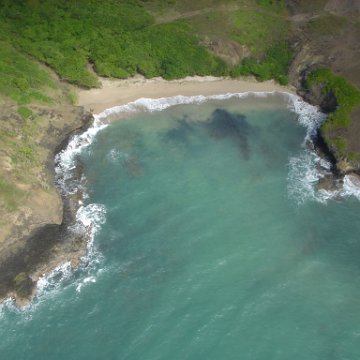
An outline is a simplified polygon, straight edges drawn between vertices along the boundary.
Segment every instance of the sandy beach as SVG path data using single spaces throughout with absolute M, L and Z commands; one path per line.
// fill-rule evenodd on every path
M 82 106 L 87 110 L 97 114 L 109 108 L 119 105 L 123 105 L 141 98 L 156 98 L 169 97 L 179 95 L 188 96 L 203 95 L 208 96 L 229 93 L 254 92 L 266 92 L 281 91 L 283 92 L 296 93 L 294 88 L 282 86 L 272 81 L 259 82 L 252 78 L 233 79 L 227 78 L 220 78 L 208 76 L 204 77 L 195 76 L 177 80 L 168 81 L 161 78 L 146 79 L 140 75 L 132 78 L 124 80 L 101 78 L 101 88 L 88 90 L 82 89 L 78 90 L 78 105 Z

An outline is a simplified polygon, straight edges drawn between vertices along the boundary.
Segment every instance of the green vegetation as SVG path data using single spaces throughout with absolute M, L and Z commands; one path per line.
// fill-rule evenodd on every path
M 260 6 L 270 11 L 273 11 L 279 13 L 284 13 L 286 8 L 284 0 L 256 0 L 256 3 Z
M 39 149 L 36 143 L 36 140 L 39 136 L 41 129 L 41 118 L 38 114 L 31 112 L 32 119 L 24 121 L 22 125 L 18 127 L 17 132 L 17 138 L 21 138 L 21 142 L 17 141 L 12 144 L 12 146 L 9 146 L 10 154 L 12 162 L 16 167 L 18 171 L 17 178 L 24 180 L 23 172 L 28 171 L 39 163 Z M 30 109 L 26 109 L 30 111 Z
M 69 86 L 67 90 L 67 97 L 71 104 L 74 105 L 76 104 L 78 100 L 78 96 L 74 87 Z
M 288 83 L 288 70 L 292 60 L 293 54 L 287 43 L 280 43 L 273 46 L 267 50 L 262 60 L 257 60 L 254 58 L 248 58 L 243 60 L 242 64 L 231 72 L 232 76 L 245 75 L 253 75 L 261 81 L 273 79 L 277 80 L 280 84 L 285 85 Z
M 32 146 L 28 144 L 23 144 L 25 145 L 18 145 L 17 150 L 13 156 L 13 159 L 14 163 L 30 164 L 34 164 L 36 161 L 36 155 L 33 146 Z
M 284 1 L 279 1 L 263 0 L 261 1 L 242 1 L 244 6 L 234 11 L 232 10 L 228 12 L 223 8 L 192 17 L 188 21 L 198 35 L 206 38 L 210 36 L 216 39 L 220 38 L 231 39 L 244 46 L 249 52 L 249 56 L 242 61 L 242 63 L 228 70 L 229 75 L 236 77 L 242 75 L 254 75 L 259 80 L 265 80 L 274 79 L 283 84 L 288 84 L 288 70 L 293 57 L 292 49 L 288 45 L 291 32 L 291 27 L 289 22 L 285 17 L 280 15 L 285 12 L 285 8 Z
M 32 101 L 49 102 L 52 100 L 44 93 L 47 88 L 55 86 L 53 81 L 47 72 L 43 70 L 26 56 L 22 54 L 11 46 L 11 45 L 3 41 L 0 41 L 0 93 L 21 104 L 26 104 Z
M 98 85 L 97 77 L 86 67 L 89 63 L 93 64 L 95 70 L 99 75 L 125 78 L 140 72 L 147 77 L 162 76 L 167 79 L 179 78 L 186 75 L 218 73 L 223 67 L 222 63 L 203 48 L 199 46 L 197 38 L 191 34 L 191 28 L 180 21 L 169 24 L 155 25 L 153 19 L 137 1 L 121 0 L 88 1 L 84 0 L 72 1 L 60 0 L 56 2 L 44 1 L 18 2 L 6 1 L 1 13 L 0 20 L 7 24 L 6 28 L 16 46 L 53 68 L 61 78 L 73 84 L 88 88 Z
M 249 10 L 238 10 L 233 14 L 234 28 L 232 38 L 242 44 L 247 46 L 253 55 L 258 56 L 262 56 L 270 48 L 277 43 L 287 40 L 289 36 L 290 26 L 289 22 L 282 17 L 268 12 L 260 12 L 256 9 Z
M 346 18 L 329 14 L 323 16 L 317 17 L 309 21 L 307 27 L 307 31 L 311 34 L 326 35 L 326 36 L 335 34 L 342 30 L 346 26 L 347 22 Z
M 227 12 L 223 10 L 212 10 L 191 17 L 185 20 L 192 28 L 194 33 L 201 39 L 208 38 L 218 38 L 227 39 L 231 38 L 232 30 L 233 32 L 234 27 L 231 20 L 231 15 Z
M 236 7 L 242 7 L 246 8 L 254 6 L 264 10 L 279 13 L 284 13 L 285 9 L 285 0 L 196 0 L 198 1 L 190 0 L 142 0 L 143 5 L 144 4 L 146 9 L 155 14 L 163 14 L 167 12 L 172 12 L 185 13 L 212 8 L 217 10 L 224 9 L 228 6 L 231 11 Z
M 147 44 L 154 49 L 154 59 L 152 69 L 157 69 L 157 74 L 167 79 L 171 79 L 183 77 L 187 75 L 207 75 L 212 74 L 217 75 L 221 75 L 224 68 L 224 63 L 208 53 L 205 48 L 198 46 L 198 40 L 193 36 L 188 35 L 190 30 L 189 25 L 180 22 L 160 25 L 147 30 L 144 36 L 148 42 Z M 138 71 L 147 77 L 152 77 L 156 73 L 151 73 L 143 66 L 139 66 Z M 144 64 L 149 68 L 149 62 Z
M 101 2 L 93 0 L 60 1 L 36 0 L 20 1 L 2 0 L 0 39 L 4 44 L 0 48 L 0 71 L 9 77 L 0 79 L 0 92 L 23 104 L 33 101 L 51 101 L 41 90 L 45 86 L 54 86 L 48 73 L 37 66 L 26 54 L 46 64 L 56 71 L 60 78 L 70 83 L 87 88 L 98 86 L 98 78 L 90 68 L 91 66 L 98 75 L 110 77 L 125 78 L 139 73 L 148 78 L 159 76 L 169 79 L 180 78 L 189 75 L 226 75 L 230 71 L 224 63 L 199 45 L 196 22 L 179 20 L 168 23 L 156 24 L 154 18 L 147 12 L 145 7 L 157 6 L 163 8 L 180 10 L 203 9 L 209 6 L 229 5 L 238 7 L 243 5 L 244 9 L 229 11 L 222 18 L 228 18 L 230 24 L 228 37 L 248 47 L 254 59 L 244 64 L 244 69 L 231 72 L 234 74 L 255 74 L 260 80 L 274 77 L 285 84 L 287 69 L 284 59 L 284 47 L 276 44 L 286 41 L 289 25 L 280 14 L 284 11 L 284 2 L 279 0 L 245 0 L 241 1 L 227 0 L 216 1 L 212 0 L 192 1 L 155 0 L 151 1 L 123 0 L 105 0 Z M 210 14 L 206 19 L 205 27 L 209 29 L 213 24 Z M 71 101 L 75 100 L 70 93 Z M 13 46 L 8 43 L 10 38 Z M 257 63 L 260 59 L 261 67 Z
M 351 161 L 360 161 L 360 154 L 355 152 L 354 152 L 351 151 L 347 153 L 347 159 Z
M 159 14 L 169 12 L 169 11 L 173 12 L 184 13 L 206 9 L 212 8 L 229 4 L 245 4 L 254 2 L 254 0 L 196 0 L 198 1 L 190 0 L 142 0 L 141 2 L 143 3 L 146 9 L 153 13 Z
M 17 208 L 23 196 L 23 192 L 20 190 L 14 185 L 7 181 L 3 178 L 0 177 L 0 203 L 3 207 L 9 211 L 15 211 Z
M 337 136 L 334 140 L 330 139 L 330 144 L 337 149 L 337 150 L 341 157 L 342 156 L 346 155 L 347 145 L 346 139 L 345 138 L 341 136 Z
M 358 89 L 345 79 L 339 76 L 334 75 L 330 69 L 326 68 L 321 68 L 310 73 L 307 78 L 306 85 L 309 90 L 313 86 L 321 85 L 323 94 L 332 93 L 336 98 L 338 106 L 335 112 L 331 113 L 328 119 L 322 127 L 322 131 L 329 131 L 333 129 L 345 128 L 349 126 L 350 122 L 350 113 L 355 107 L 360 105 L 360 92 Z
M 20 116 L 25 120 L 32 116 L 33 114 L 33 113 L 29 108 L 25 107 L 19 107 L 17 110 Z
M 310 73 L 307 78 L 306 82 L 306 86 L 309 90 L 314 86 L 321 86 L 323 94 L 333 94 L 335 97 L 338 105 L 336 110 L 330 114 L 326 122 L 322 125 L 321 130 L 328 144 L 342 157 L 348 156 L 347 152 L 348 148 L 346 139 L 338 132 L 349 127 L 351 121 L 350 114 L 355 107 L 360 106 L 360 91 L 344 78 L 334 75 L 330 69 L 325 68 L 321 68 Z

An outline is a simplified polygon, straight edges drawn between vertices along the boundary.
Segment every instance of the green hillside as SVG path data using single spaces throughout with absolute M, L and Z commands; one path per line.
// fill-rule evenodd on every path
M 158 12 L 178 11 L 180 6 L 184 6 L 184 2 L 168 1 L 139 1 L 121 0 L 87 1 L 83 0 L 69 1 L 27 0 L 29 1 L 2 1 L 0 40 L 15 48 L 1 55 L 11 63 L 12 52 L 16 49 L 49 66 L 65 81 L 83 87 L 89 88 L 98 86 L 98 80 L 93 71 L 102 76 L 125 78 L 138 73 L 149 78 L 159 76 L 169 79 L 180 78 L 189 75 L 224 75 L 253 74 L 265 79 L 274 77 L 284 83 L 291 55 L 290 51 L 286 49 L 286 60 L 282 49 L 287 46 L 287 32 L 281 30 L 288 25 L 280 16 L 282 1 L 273 2 L 265 1 L 201 1 L 202 9 L 211 9 L 205 19 L 189 18 L 180 16 L 172 21 L 159 23 L 157 19 Z M 248 58 L 266 63 L 266 71 L 254 66 L 249 66 L 249 61 L 235 71 L 201 45 L 203 37 L 197 26 L 201 24 L 216 34 L 221 35 L 221 25 L 213 21 L 211 14 L 217 12 L 220 5 L 227 14 L 229 33 L 225 36 L 249 48 Z M 30 87 L 35 89 L 42 84 L 30 80 L 30 64 L 27 71 L 20 63 L 21 69 L 28 72 Z M 5 89 L 1 87 L 0 91 L 13 97 L 18 89 Z M 3 71 L 17 76 L 18 70 L 9 71 L 5 67 Z M 204 11 L 199 11 L 200 18 Z M 279 55 L 272 55 L 279 50 Z M 156 7 L 157 12 L 151 12 Z

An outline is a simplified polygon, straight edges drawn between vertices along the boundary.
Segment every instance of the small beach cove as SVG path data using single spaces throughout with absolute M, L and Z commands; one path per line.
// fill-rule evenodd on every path
M 72 200 L 68 197 L 62 199 L 53 188 L 52 195 L 45 197 L 40 193 L 43 202 L 49 210 L 44 213 L 43 206 L 36 207 L 36 202 L 31 200 L 39 191 L 33 191 L 33 196 L 28 199 L 29 205 L 33 208 L 29 222 L 34 216 L 39 223 L 49 224 L 44 226 L 31 226 L 31 233 L 23 219 L 30 215 L 20 215 L 12 221 L 19 224 L 15 236 L 28 238 L 26 244 L 20 239 L 9 239 L 5 241 L 0 240 L 4 249 L 2 253 L 4 269 L 3 291 L 9 291 L 9 295 L 16 299 L 14 288 L 11 284 L 18 275 L 17 288 L 23 288 L 22 292 L 27 297 L 34 292 L 32 281 L 36 281 L 53 269 L 69 261 L 74 265 L 79 263 L 79 258 L 84 255 L 87 235 L 83 240 L 75 240 L 80 234 L 68 234 L 67 230 L 78 208 L 77 201 L 82 198 L 81 192 L 72 195 Z M 54 125 L 58 127 L 62 126 L 65 129 L 59 129 L 61 144 L 55 142 L 55 138 L 46 141 L 51 145 L 48 151 L 59 152 L 68 142 L 74 133 L 84 132 L 91 123 L 89 115 L 86 111 L 100 112 L 106 108 L 124 104 L 130 101 L 145 97 L 166 97 L 179 94 L 196 96 L 200 94 L 211 95 L 234 92 L 259 91 L 288 91 L 286 87 L 279 86 L 272 81 L 260 83 L 250 78 L 238 80 L 210 77 L 189 77 L 181 80 L 167 81 L 159 78 L 147 80 L 140 76 L 125 80 L 101 79 L 103 83 L 102 88 L 84 91 L 80 89 L 78 94 L 80 108 L 71 111 L 75 114 L 66 114 L 72 109 L 60 108 L 67 120 L 65 122 L 61 121 L 62 115 L 58 114 L 59 124 L 53 121 L 49 121 L 49 133 L 54 130 Z M 51 158 L 47 163 L 50 181 L 54 177 L 53 172 L 54 162 Z M 28 303 L 28 298 L 19 298 L 17 302 L 23 306 Z M 67 245 L 62 246 L 64 238 L 70 238 Z M 44 254 L 40 256 L 30 255 L 33 253 Z M 64 220 L 68 225 L 60 226 Z M 81 170 L 75 175 L 81 177 Z M 60 204 L 65 201 L 65 206 Z M 52 241 L 46 241 L 49 237 Z M 24 258 L 30 260 L 24 262 Z M 26 235 L 21 235 L 23 231 Z
M 26 311 L 20 312 L 10 307 L 2 308 L 1 353 L 20 358 L 26 353 L 30 359 L 45 355 L 52 358 L 96 359 L 104 354 L 109 358 L 150 359 L 236 358 L 240 353 L 244 359 L 276 357 L 280 359 L 296 358 L 301 359 L 341 357 L 356 358 L 358 349 L 356 345 L 357 324 L 352 314 L 360 312 L 356 299 L 358 295 L 356 259 L 358 252 L 355 238 L 360 226 L 355 215 L 359 205 L 355 198 L 346 197 L 339 201 L 317 199 L 300 187 L 301 198 L 290 189 L 300 185 L 294 173 L 305 174 L 296 164 L 305 161 L 308 152 L 303 142 L 319 115 L 313 107 L 306 110 L 306 104 L 295 103 L 296 111 L 290 96 L 279 93 L 243 95 L 239 94 L 219 95 L 209 99 L 180 97 L 135 102 L 133 114 L 116 121 L 116 108 L 109 124 L 96 132 L 75 156 L 82 167 L 84 176 L 83 220 L 95 224 L 97 228 L 87 261 L 77 271 L 65 266 L 41 283 L 42 293 Z M 46 332 L 46 318 L 57 325 Z M 51 349 L 42 347 L 44 339 L 53 345 Z M 98 128 L 105 117 L 95 116 Z M 11 334 L 16 326 L 16 337 Z
M 67 160 L 69 150 L 74 149 L 75 153 L 79 153 L 91 144 L 99 130 L 106 127 L 108 123 L 118 119 L 125 119 L 137 112 L 152 112 L 183 104 L 201 104 L 212 99 L 220 101 L 233 98 L 247 98 L 248 108 L 256 108 L 260 110 L 264 105 L 257 99 L 272 95 L 288 97 L 289 105 L 296 113 L 307 112 L 303 125 L 308 127 L 308 141 L 322 120 L 318 123 L 310 124 L 314 120 L 309 120 L 313 116 L 317 117 L 315 109 L 303 102 L 294 93 L 292 88 L 278 85 L 272 81 L 258 82 L 252 78 L 234 79 L 210 77 L 189 77 L 179 80 L 167 81 L 160 78 L 152 79 L 146 79 L 140 75 L 127 80 L 101 79 L 102 85 L 100 89 L 84 90 L 78 90 L 78 102 L 86 111 L 101 112 L 95 116 L 95 124 L 88 123 L 79 134 L 72 139 L 73 134 L 64 143 L 66 151 L 62 150 L 56 157 L 56 163 L 61 165 L 63 151 L 66 161 L 71 161 L 65 168 L 57 166 L 57 181 L 65 203 L 65 217 L 67 224 L 58 239 L 66 237 L 74 239 L 62 249 L 57 250 L 57 255 L 52 254 L 48 255 L 49 261 L 42 263 L 41 267 L 35 265 L 30 273 L 30 278 L 35 282 L 42 278 L 52 277 L 54 269 L 65 267 L 74 268 L 88 264 L 86 253 L 91 253 L 93 233 L 97 228 L 91 220 L 87 219 L 87 213 L 78 215 L 83 203 L 84 189 L 81 185 L 84 181 L 82 173 L 82 163 L 77 163 L 72 154 Z M 318 201 L 326 201 L 331 198 L 355 195 L 359 193 L 356 184 L 357 179 L 349 177 L 344 190 L 330 191 L 316 191 L 316 183 L 330 174 L 329 165 L 310 150 L 304 159 L 290 159 L 290 176 L 296 179 L 296 184 L 289 187 L 289 192 L 301 203 L 303 198 L 312 198 Z M 63 174 L 71 174 L 67 181 L 73 182 L 71 190 L 63 188 L 64 182 Z M 17 303 L 23 306 L 28 304 L 28 298 L 23 299 L 19 298 Z M 314 171 L 314 166 L 323 168 L 322 172 Z M 271 101 L 266 103 L 265 108 L 271 109 Z M 25 278 L 25 286 L 31 286 Z M 75 232 L 66 230 L 78 228 Z M 16 298 L 16 294 L 12 292 L 11 296 Z M 314 110 L 316 115 L 310 115 Z M 35 293 L 33 289 L 31 296 Z

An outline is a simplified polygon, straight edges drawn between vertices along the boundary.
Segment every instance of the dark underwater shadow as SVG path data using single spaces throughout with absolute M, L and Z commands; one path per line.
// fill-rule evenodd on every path
M 251 151 L 248 138 L 250 135 L 255 133 L 255 129 L 250 125 L 243 114 L 229 112 L 224 109 L 216 109 L 206 121 L 192 121 L 188 116 L 175 120 L 175 127 L 166 131 L 162 136 L 165 141 L 181 143 L 186 145 L 189 141 L 189 137 L 198 131 L 206 130 L 207 135 L 216 140 L 230 139 L 236 143 L 242 155 L 243 159 L 249 160 Z
M 248 138 L 251 133 L 253 133 L 253 129 L 246 119 L 245 115 L 238 113 L 232 113 L 227 111 L 223 109 L 216 109 L 211 115 L 205 124 L 210 136 L 216 139 L 220 139 L 229 138 L 235 141 L 241 152 L 243 159 L 249 160 L 251 151 Z
M 183 118 L 179 119 L 175 119 L 175 127 L 172 128 L 168 130 L 161 134 L 163 140 L 171 142 L 176 142 L 185 144 L 188 143 L 190 134 L 194 133 L 196 127 L 195 123 L 191 121 L 188 116 L 185 115 Z

